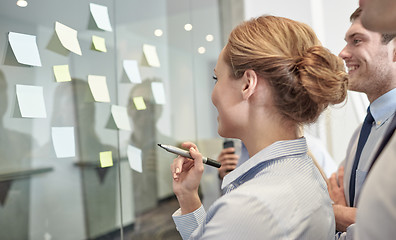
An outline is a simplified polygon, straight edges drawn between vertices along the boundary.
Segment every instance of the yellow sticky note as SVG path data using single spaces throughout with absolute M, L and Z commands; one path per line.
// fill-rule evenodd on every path
M 111 151 L 108 151 L 104 152 L 100 152 L 100 159 L 101 167 L 103 168 L 113 166 L 112 153 Z
M 105 39 L 104 38 L 93 35 L 92 38 L 92 42 L 95 49 L 95 50 L 103 52 L 107 52 L 105 41 Z
M 146 109 L 146 105 L 144 101 L 143 97 L 134 97 L 133 100 L 135 106 L 137 110 L 144 110 Z
M 71 81 L 71 77 L 69 71 L 69 66 L 67 65 L 54 65 L 53 68 L 54 74 L 57 82 L 62 82 Z

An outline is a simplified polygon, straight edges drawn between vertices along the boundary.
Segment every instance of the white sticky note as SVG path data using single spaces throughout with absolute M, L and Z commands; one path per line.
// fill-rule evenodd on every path
M 142 152 L 141 149 L 135 147 L 131 145 L 128 145 L 127 153 L 128 157 L 129 164 L 132 169 L 138 172 L 142 173 L 142 155 L 141 157 Z
M 88 78 L 88 83 L 95 101 L 100 102 L 110 102 L 110 96 L 108 90 L 106 79 L 106 77 L 104 76 L 89 75 Z
M 156 104 L 165 104 L 166 102 L 165 95 L 164 86 L 162 82 L 152 82 L 151 85 L 152 91 Z
M 149 66 L 156 67 L 160 67 L 160 63 L 157 52 L 156 47 L 152 45 L 144 44 L 143 47 L 143 51 L 146 59 L 149 65 Z
M 71 78 L 69 70 L 69 66 L 67 65 L 56 65 L 52 67 L 54 68 L 53 69 L 56 81 L 58 82 L 62 82 L 71 81 Z
M 123 66 L 126 73 L 129 79 L 132 83 L 140 83 L 142 82 L 138 66 L 138 62 L 135 60 L 124 60 L 123 62 Z
M 61 23 L 57 22 L 55 24 L 55 30 L 60 41 L 64 47 L 70 51 L 75 53 L 79 55 L 82 55 L 81 49 L 78 40 L 77 35 L 77 31 Z
M 21 113 L 22 117 L 31 118 L 47 118 L 43 92 L 43 87 L 39 86 L 21 85 L 16 84 L 16 90 L 17 98 Z
M 17 61 L 22 64 L 30 65 L 35 66 L 41 66 L 41 62 L 39 53 L 36 41 L 36 36 L 12 32 L 11 31 L 8 35 L 10 45 L 12 49 Z
M 112 115 L 114 120 L 116 124 L 119 129 L 124 130 L 130 131 L 131 129 L 129 120 L 127 112 L 127 108 L 122 106 L 112 105 L 111 108 Z
M 52 140 L 55 152 L 57 157 L 60 158 L 75 157 L 75 142 L 74 127 L 52 127 Z
M 99 28 L 106 31 L 112 31 L 112 27 L 110 21 L 108 13 L 108 9 L 107 6 L 97 5 L 99 4 L 90 3 L 90 9 L 92 16 L 96 23 L 98 28 Z
M 106 43 L 105 45 L 105 40 L 104 38 L 93 35 L 92 38 L 92 42 L 95 49 L 95 50 L 103 52 L 107 52 Z

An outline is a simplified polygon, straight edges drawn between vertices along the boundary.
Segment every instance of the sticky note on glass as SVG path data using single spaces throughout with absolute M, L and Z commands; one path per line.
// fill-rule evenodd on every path
M 92 42 L 95 49 L 95 50 L 103 52 L 107 52 L 106 43 L 105 45 L 105 40 L 104 38 L 93 35 L 92 38 Z
M 22 117 L 31 118 L 47 118 L 43 92 L 43 87 L 39 86 L 21 85 L 16 85 L 16 93 L 19 106 Z
M 131 129 L 126 107 L 119 106 L 115 105 L 112 105 L 111 108 L 112 115 L 117 127 L 122 130 L 125 130 L 130 131 Z
M 142 152 L 141 149 L 135 147 L 131 145 L 128 145 L 127 153 L 128 157 L 129 164 L 132 169 L 138 172 L 142 173 L 142 155 L 141 157 Z
M 79 55 L 82 55 L 81 49 L 78 40 L 77 35 L 77 31 L 61 23 L 57 22 L 55 24 L 55 30 L 60 41 L 64 47 L 70 51 L 75 53 Z
M 99 4 L 90 3 L 90 9 L 92 16 L 95 21 L 98 28 L 107 31 L 112 31 L 112 27 L 110 21 L 108 13 L 108 9 L 107 6 L 97 5 Z
M 124 60 L 123 62 L 123 66 L 126 73 L 129 79 L 132 83 L 140 83 L 142 82 L 138 66 L 138 62 L 134 60 Z
M 8 35 L 9 42 L 17 61 L 22 64 L 24 64 L 34 66 L 41 66 L 41 62 L 39 53 L 36 41 L 36 36 L 12 32 L 11 31 Z
M 74 127 L 52 127 L 52 140 L 54 148 L 57 158 L 60 158 L 75 157 L 75 142 Z
M 143 47 L 143 51 L 148 64 L 152 67 L 160 67 L 160 63 L 157 52 L 156 47 L 152 45 L 144 44 Z
M 64 82 L 71 81 L 71 78 L 69 70 L 69 66 L 67 65 L 56 65 L 52 67 L 54 68 L 53 69 L 56 81 L 59 82 Z
M 110 151 L 106 151 L 104 152 L 100 152 L 100 163 L 102 168 L 113 166 L 112 152 Z
M 141 97 L 134 97 L 133 100 L 135 106 L 137 110 L 144 110 L 146 109 L 146 105 L 144 101 L 143 97 L 139 96 Z
M 110 98 L 107 85 L 106 78 L 105 76 L 88 75 L 88 83 L 93 96 L 96 102 L 110 102 Z
M 152 91 L 156 104 L 164 104 L 166 103 L 165 96 L 164 86 L 162 82 L 152 82 L 151 85 Z

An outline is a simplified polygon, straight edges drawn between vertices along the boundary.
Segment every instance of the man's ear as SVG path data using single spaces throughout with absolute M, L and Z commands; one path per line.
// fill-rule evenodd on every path
M 395 46 L 393 53 L 393 62 L 396 62 L 396 48 Z
M 253 94 L 256 90 L 257 85 L 258 77 L 255 71 L 251 69 L 247 69 L 249 70 L 246 70 L 242 78 L 243 78 L 242 93 L 243 99 L 245 100 L 249 99 L 249 97 L 253 95 Z
M 393 62 L 396 62 L 396 38 L 395 38 L 392 40 L 393 44 L 392 42 L 393 46 Z

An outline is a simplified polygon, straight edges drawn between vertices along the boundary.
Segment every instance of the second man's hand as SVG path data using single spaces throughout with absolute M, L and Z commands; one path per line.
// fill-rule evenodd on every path
M 218 169 L 218 173 L 220 178 L 223 179 L 225 175 L 229 174 L 228 173 L 236 168 L 238 162 L 239 156 L 235 154 L 235 148 L 233 147 L 229 148 L 222 149 L 222 150 L 219 155 L 217 161 L 221 163 L 221 167 Z

